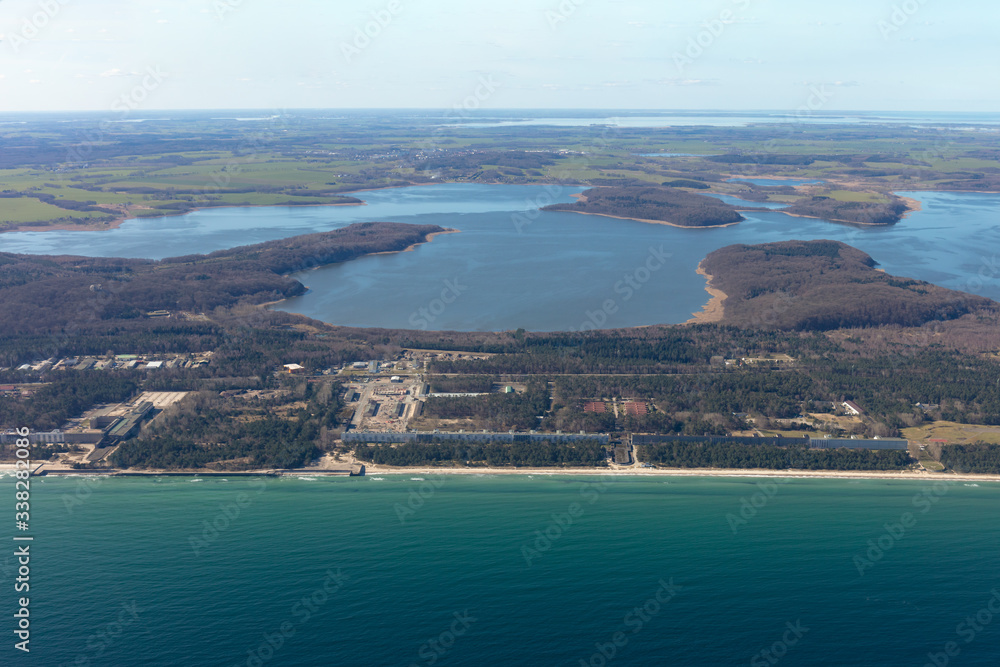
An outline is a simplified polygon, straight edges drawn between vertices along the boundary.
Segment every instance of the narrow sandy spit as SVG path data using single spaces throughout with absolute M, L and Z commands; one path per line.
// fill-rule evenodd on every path
M 712 323 L 721 321 L 724 314 L 724 303 L 728 295 L 712 286 L 713 276 L 707 273 L 700 262 L 696 271 L 698 274 L 706 277 L 708 281 L 705 288 L 711 297 L 708 303 L 703 307 L 702 311 L 694 313 L 692 318 L 684 324 Z

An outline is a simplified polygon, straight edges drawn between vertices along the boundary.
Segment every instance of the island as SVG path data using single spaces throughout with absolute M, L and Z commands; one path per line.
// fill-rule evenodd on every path
M 800 199 L 786 208 L 782 209 L 784 213 L 806 217 L 811 217 L 830 221 L 866 225 L 889 225 L 897 223 L 910 208 L 903 199 L 895 196 L 887 197 L 887 201 L 839 200 L 829 196 L 818 195 Z
M 725 227 L 745 220 L 738 212 L 736 208 L 713 197 L 692 193 L 676 187 L 650 186 L 620 186 L 616 187 L 599 187 L 586 190 L 576 202 L 555 204 L 543 208 L 549 211 L 565 211 L 628 219 L 680 227 Z

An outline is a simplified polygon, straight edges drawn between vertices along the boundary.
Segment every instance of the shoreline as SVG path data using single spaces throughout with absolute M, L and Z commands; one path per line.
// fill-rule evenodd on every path
M 0 234 L 17 232 L 76 231 L 104 231 L 118 228 L 126 222 L 156 217 L 170 218 L 204 210 L 232 208 L 301 207 L 347 206 L 366 206 L 368 202 L 362 201 L 358 203 L 320 204 L 291 205 L 287 204 L 235 204 L 219 206 L 195 207 L 181 212 L 165 212 L 160 215 L 140 217 L 125 215 L 109 222 L 76 224 L 67 222 L 34 226 L 22 223 L 9 227 L 0 228 Z M 577 213 L 670 226 L 683 229 L 715 229 L 733 226 L 740 222 L 727 223 L 720 225 L 690 226 L 665 221 L 572 210 L 563 212 Z M 450 181 L 433 182 L 367 187 L 346 191 L 338 194 L 345 196 L 368 191 L 437 185 L 458 184 Z M 821 220 L 834 223 L 875 227 L 884 227 L 892 224 L 877 224 L 791 213 L 780 209 L 789 216 Z M 901 215 L 901 220 L 907 218 L 910 214 L 922 211 L 922 203 L 916 199 L 895 195 L 907 204 L 907 211 Z M 931 192 L 980 194 L 1000 194 L 1000 191 L 948 190 L 927 190 Z M 569 195 L 585 203 L 587 199 L 583 193 Z M 755 179 L 782 180 L 786 177 L 773 177 L 756 176 Z M 131 210 L 155 210 L 149 207 L 135 207 Z M 551 185 L 544 183 L 527 183 L 523 185 Z M 590 186 L 580 185 L 575 187 L 585 188 Z
M 422 467 L 404 468 L 365 463 L 365 472 L 362 477 L 377 475 L 461 475 L 484 476 L 488 475 L 529 476 L 603 476 L 655 478 L 660 477 L 716 478 L 723 477 L 774 477 L 810 479 L 930 481 L 981 482 L 1000 482 L 1000 474 L 956 474 L 904 471 L 859 471 L 689 468 L 494 468 L 468 468 Z M 229 475 L 235 477 L 260 475 L 297 477 L 314 475 L 336 477 L 348 477 L 346 471 L 329 471 L 307 468 L 303 469 L 228 471 L 204 470 L 117 470 L 113 472 L 98 470 L 69 470 L 59 473 L 56 477 L 88 476 L 101 475 L 128 477 L 189 476 L 223 477 Z M 16 468 L 14 464 L 0 464 L 0 473 L 13 472 Z
M 443 231 L 430 233 L 426 235 L 424 241 L 415 243 L 401 250 L 395 251 L 382 251 L 374 253 L 369 253 L 365 256 L 389 255 L 400 252 L 411 252 L 413 251 L 422 244 L 431 242 L 435 237 L 447 234 L 461 233 L 462 230 L 451 228 L 445 228 Z M 317 266 L 312 270 L 314 270 L 322 267 Z
M 437 236 L 461 232 L 461 230 L 450 228 L 446 228 L 439 232 L 432 232 L 424 236 L 424 241 L 412 244 L 403 249 L 396 251 L 383 251 L 372 253 L 367 253 L 353 259 L 359 259 L 365 256 L 389 255 L 401 252 L 409 252 L 413 251 L 419 246 L 425 243 L 431 242 Z M 275 301 L 258 304 L 258 307 L 266 309 L 285 302 L 293 298 L 298 298 L 297 296 L 281 299 Z M 337 263 L 334 263 L 317 266 L 308 269 L 310 272 Z M 344 326 L 332 323 L 324 322 L 332 326 Z M 307 291 L 312 290 L 308 285 L 304 285 Z M 292 273 L 284 275 L 290 277 Z M 302 297 L 305 293 L 298 295 Z
M 176 212 L 167 212 L 153 216 L 130 216 L 126 214 L 109 222 L 79 224 L 66 222 L 33 226 L 29 224 L 22 223 L 9 227 L 0 228 L 0 234 L 18 232 L 73 231 L 105 231 L 118 228 L 125 222 L 150 218 L 165 218 L 182 216 L 191 213 L 205 210 L 235 208 L 268 208 L 285 207 L 294 208 L 336 206 L 366 206 L 368 202 L 362 201 L 358 203 L 313 204 L 292 205 L 288 204 L 229 204 L 222 206 L 202 206 Z M 600 213 L 570 210 L 566 212 L 595 215 L 618 219 L 665 225 L 685 229 L 713 229 L 729 227 L 738 224 L 738 222 L 715 225 L 695 226 L 683 225 L 667 221 L 638 218 Z M 441 182 L 394 185 L 365 188 L 341 192 L 342 197 L 368 191 L 448 184 L 453 182 L 441 181 Z M 798 214 L 786 213 L 791 216 L 815 219 L 844 224 L 871 226 L 890 226 L 886 225 L 851 221 Z M 921 211 L 923 206 L 919 200 L 896 195 L 907 204 L 908 209 L 900 218 L 907 218 L 909 214 Z M 587 197 L 581 193 L 569 195 L 581 202 L 587 202 Z M 155 210 L 150 207 L 138 206 L 129 210 Z M 775 177 L 767 180 L 781 180 L 783 177 Z M 953 191 L 976 193 L 977 191 Z
M 901 196 L 895 193 L 891 193 L 906 205 L 907 210 L 900 215 L 900 219 L 895 222 L 889 223 L 873 223 L 847 220 L 795 213 L 791 213 L 786 210 L 778 209 L 777 212 L 781 212 L 792 217 L 814 219 L 833 223 L 862 226 L 867 227 L 890 227 L 909 217 L 912 213 L 916 213 L 922 211 L 922 201 L 915 199 Z
M 867 479 L 912 480 L 979 481 L 1000 482 L 1000 474 L 947 474 L 924 472 L 856 471 L 750 469 L 680 468 L 558 468 L 552 469 L 540 468 L 401 468 L 365 463 L 365 476 L 395 474 L 524 475 L 610 475 L 626 477 L 784 477 L 838 479 Z
M 688 226 L 661 220 L 644 219 L 631 217 L 619 216 L 609 214 L 574 210 L 561 210 L 552 212 L 563 212 L 587 215 L 591 215 L 617 219 L 635 221 L 652 224 L 665 225 L 677 228 L 686 229 L 715 229 L 728 227 L 740 224 L 741 221 L 717 225 Z
M 902 214 L 901 219 L 909 217 L 911 213 L 916 213 L 922 211 L 922 202 L 916 199 L 895 195 L 896 196 L 907 205 L 907 211 Z
M 86 223 L 82 224 L 68 223 L 47 224 L 34 226 L 21 223 L 16 226 L 0 228 L 0 233 L 26 232 L 67 231 L 105 231 L 119 228 L 125 222 L 156 218 L 178 217 L 191 213 L 206 210 L 237 208 L 275 208 L 280 207 L 297 208 L 314 207 L 367 206 L 367 202 L 362 201 L 358 203 L 320 204 L 256 204 L 236 204 L 221 206 L 209 206 L 195 207 L 184 211 L 172 212 L 166 212 L 162 215 L 146 216 L 131 216 L 125 215 L 109 222 L 99 223 Z M 135 207 L 131 210 L 156 210 L 149 207 Z
M 832 223 L 870 227 L 891 227 L 899 222 L 887 223 L 874 223 L 853 221 L 831 218 L 827 218 L 804 214 L 791 213 L 781 209 L 775 211 L 794 217 L 813 219 Z M 901 218 L 907 217 L 905 212 Z
M 707 273 L 700 262 L 695 272 L 707 278 L 705 290 L 711 297 L 709 301 L 703 306 L 702 310 L 691 314 L 692 318 L 683 323 L 686 325 L 694 324 L 713 323 L 721 321 L 724 316 L 724 303 L 728 297 L 726 293 L 712 286 L 713 275 Z

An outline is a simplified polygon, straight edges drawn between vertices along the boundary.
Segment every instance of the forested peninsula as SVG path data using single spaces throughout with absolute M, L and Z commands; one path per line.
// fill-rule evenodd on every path
M 835 240 L 793 241 L 755 245 L 733 245 L 712 252 L 701 262 L 701 268 L 712 277 L 710 286 L 727 294 L 721 323 L 745 327 L 811 331 L 823 331 L 841 328 L 892 325 L 915 327 L 933 321 L 952 320 L 971 313 L 981 312 L 996 315 L 1000 310 L 1000 304 L 984 297 L 943 288 L 923 281 L 893 276 L 876 269 L 876 262 L 864 252 Z
M 72 324 L 76 338 L 147 327 L 147 322 L 169 327 L 177 321 L 149 319 L 146 314 L 157 311 L 211 312 L 214 308 L 262 304 L 302 294 L 307 288 L 288 274 L 327 264 L 347 261 L 370 253 L 401 251 L 427 240 L 431 235 L 449 231 L 436 225 L 418 225 L 384 222 L 356 223 L 341 229 L 223 250 L 204 255 L 190 255 L 160 260 L 31 255 L 0 253 L 0 311 L 6 314 L 5 330 L 24 334 L 59 331 Z M 31 318 L 21 318 L 20 313 L 32 313 Z M 88 316 L 80 323 L 82 312 Z

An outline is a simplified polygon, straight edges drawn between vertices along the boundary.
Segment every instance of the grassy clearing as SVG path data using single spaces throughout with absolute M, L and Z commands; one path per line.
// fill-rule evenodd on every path
M 79 212 L 62 209 L 30 198 L 19 198 L 9 199 L 0 199 L 0 225 L 6 226 L 34 222 L 48 221 L 67 218 L 84 221 L 97 217 L 104 217 L 108 214 L 92 212 Z
M 833 190 L 822 194 L 838 201 L 852 202 L 888 203 L 888 199 L 875 193 L 867 192 L 862 192 L 847 190 Z
M 913 441 L 925 441 L 935 439 L 944 439 L 950 444 L 969 444 L 975 442 L 984 442 L 994 444 L 1000 444 L 1000 426 L 973 425 L 944 421 L 937 421 L 932 423 L 910 428 L 902 429 L 903 437 Z
M 931 472 L 942 472 L 945 470 L 945 466 L 935 459 L 930 453 L 925 450 L 920 450 L 918 446 L 916 452 L 919 463 L 927 470 Z

